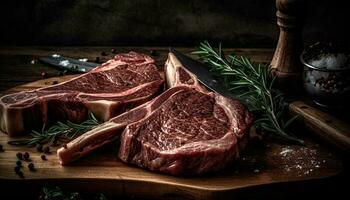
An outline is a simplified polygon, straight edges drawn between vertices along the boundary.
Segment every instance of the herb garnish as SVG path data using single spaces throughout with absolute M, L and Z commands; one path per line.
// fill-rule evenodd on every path
M 256 113 L 257 119 L 254 125 L 257 129 L 273 134 L 271 135 L 286 141 L 303 144 L 303 140 L 301 140 L 292 135 L 287 133 L 286 130 L 291 123 L 296 119 L 296 116 L 288 119 L 286 119 L 286 114 L 285 112 L 287 105 L 281 92 L 274 88 L 274 84 L 276 77 L 272 74 L 270 68 L 261 64 L 253 64 L 248 58 L 241 56 L 237 56 L 233 54 L 226 56 L 225 55 L 220 43 L 218 51 L 212 48 L 208 42 L 204 40 L 193 54 L 198 56 L 200 61 L 206 63 L 210 70 L 224 78 L 226 87 L 233 93 L 236 94 L 238 99 L 245 99 L 245 103 L 250 105 L 248 105 L 252 112 Z
M 37 131 L 33 130 L 31 134 L 32 138 L 24 140 L 18 140 L 10 141 L 7 143 L 14 145 L 26 145 L 33 146 L 39 144 L 49 144 L 51 145 L 59 141 L 69 141 L 86 132 L 92 129 L 99 124 L 98 120 L 95 117 L 91 112 L 87 120 L 79 124 L 68 121 L 65 122 L 67 123 L 59 122 L 46 130 L 44 125 L 41 131 Z
M 38 197 L 40 198 L 38 199 L 49 200 L 77 200 L 90 199 L 107 200 L 106 196 L 105 195 L 101 193 L 98 195 L 93 195 L 93 199 L 92 197 L 91 199 L 91 195 L 82 195 L 78 192 L 74 192 L 66 191 L 62 190 L 60 187 L 56 186 L 57 187 L 44 186 L 42 189 L 42 195 Z M 86 197 L 90 197 L 90 198 L 86 198 Z

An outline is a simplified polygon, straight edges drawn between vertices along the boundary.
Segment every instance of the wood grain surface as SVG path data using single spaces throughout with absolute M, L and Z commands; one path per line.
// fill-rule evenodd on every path
M 53 147 L 47 161 L 40 160 L 40 154 L 33 148 L 8 145 L 8 141 L 13 139 L 4 134 L 0 134 L 0 142 L 5 151 L 0 153 L 0 184 L 5 185 L 40 182 L 51 181 L 62 182 L 66 185 L 74 183 L 81 189 L 92 191 L 97 191 L 120 196 L 139 196 L 152 198 L 185 199 L 230 199 L 235 193 L 245 189 L 296 182 L 311 182 L 317 180 L 330 178 L 340 173 L 343 169 L 342 160 L 331 150 L 326 146 L 320 145 L 319 141 L 308 137 L 310 134 L 302 128 L 299 135 L 306 140 L 306 146 L 289 145 L 263 141 L 255 139 L 249 145 L 238 161 L 227 169 L 218 173 L 197 177 L 177 177 L 155 173 L 122 163 L 117 157 L 118 148 L 116 144 L 108 146 L 89 156 L 76 162 L 72 165 L 63 167 L 59 163 L 55 151 L 59 147 Z M 19 178 L 14 172 L 17 152 L 29 152 L 37 170 L 31 173 L 27 168 L 25 161 L 23 170 L 25 179 Z M 61 82 L 70 79 L 74 76 L 64 76 L 46 79 L 16 87 L 7 92 L 13 92 L 33 89 L 50 85 L 55 81 Z
M 343 151 L 343 152 L 350 153 L 350 126 L 347 122 L 336 117 L 328 113 L 317 108 L 312 104 L 304 100 L 304 101 L 299 100 L 292 102 L 289 106 L 290 112 L 295 115 L 299 115 L 302 120 L 301 120 L 305 127 L 312 132 Z

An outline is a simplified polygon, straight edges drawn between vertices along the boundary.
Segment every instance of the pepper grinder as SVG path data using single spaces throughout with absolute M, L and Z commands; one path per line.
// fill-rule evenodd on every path
M 304 20 L 305 12 L 305 7 L 306 5 L 305 0 L 276 0 L 277 15 L 277 23 L 280 29 L 279 40 L 272 60 L 270 66 L 274 73 L 277 77 L 277 81 L 276 86 L 286 94 L 289 96 L 299 94 L 302 90 L 302 80 L 301 82 L 303 68 L 300 60 L 300 56 L 302 51 L 303 46 L 302 39 L 302 28 Z

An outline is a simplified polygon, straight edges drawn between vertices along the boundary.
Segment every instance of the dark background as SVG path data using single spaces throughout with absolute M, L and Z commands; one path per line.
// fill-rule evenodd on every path
M 0 48 L 3 47 L 0 57 L 0 91 L 42 78 L 42 72 L 47 72 L 48 76 L 58 76 L 54 68 L 40 64 L 29 64 L 34 59 L 55 53 L 61 48 L 50 47 L 6 48 L 5 46 L 79 46 L 72 49 L 62 48 L 59 54 L 73 56 L 93 57 L 100 56 L 101 50 L 109 52 L 111 47 L 103 47 L 94 49 L 79 47 L 83 46 L 185 46 L 192 47 L 197 46 L 199 42 L 205 39 L 212 41 L 222 41 L 225 47 L 242 47 L 253 48 L 258 47 L 275 48 L 277 42 L 279 29 L 276 24 L 275 7 L 275 0 L 1 0 L 0 5 Z M 346 2 L 341 0 L 309 0 L 307 14 L 303 34 L 304 41 L 306 45 L 319 41 L 330 41 L 350 45 L 350 9 Z M 348 180 L 348 169 L 343 176 L 313 184 L 298 185 L 299 191 L 304 191 L 314 194 L 313 198 L 329 193 L 331 197 L 341 196 L 347 192 L 347 185 L 340 182 Z M 273 190 L 262 189 L 248 194 L 252 196 L 267 195 L 276 195 L 289 196 L 289 199 L 297 199 L 302 192 L 291 195 L 286 192 L 292 186 L 287 184 Z M 272 55 L 273 49 L 262 56 Z M 246 56 L 258 55 L 254 52 Z M 347 158 L 345 166 L 350 166 Z M 11 187 L 16 191 L 22 191 L 15 187 Z M 36 195 L 35 191 L 30 195 Z
M 115 46 L 119 45 L 132 46 L 165 46 L 174 45 L 190 46 L 197 45 L 199 41 L 206 39 L 213 41 L 221 41 L 228 47 L 275 47 L 278 37 L 278 31 L 275 14 L 275 0 L 98 0 L 6 0 L 0 2 L 1 30 L 0 45 L 4 46 L 21 45 L 58 45 L 62 46 L 81 45 L 102 45 Z M 318 41 L 334 41 L 349 44 L 349 19 L 350 13 L 349 8 L 344 1 L 318 0 L 309 0 L 307 16 L 303 37 L 306 45 Z

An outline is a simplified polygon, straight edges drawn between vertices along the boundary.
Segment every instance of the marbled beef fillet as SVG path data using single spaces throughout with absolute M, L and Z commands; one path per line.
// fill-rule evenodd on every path
M 253 121 L 252 115 L 248 111 L 239 101 L 227 98 L 215 93 L 208 92 L 198 84 L 197 78 L 183 67 L 174 55 L 170 53 L 166 65 L 165 72 L 169 89 L 153 100 L 110 120 L 69 143 L 66 148 L 58 149 L 58 155 L 62 164 L 66 164 L 89 153 L 95 149 L 120 137 L 120 143 L 119 158 L 125 162 L 154 171 L 176 175 L 199 174 L 215 171 L 225 168 L 239 156 L 239 152 L 244 145 L 246 136 Z
M 118 54 L 112 59 L 91 71 L 71 80 L 52 86 L 39 89 L 12 94 L 1 97 L 0 102 L 0 126 L 1 130 L 11 136 L 20 135 L 24 133 L 28 133 L 33 129 L 40 129 L 43 124 L 49 124 L 59 120 L 64 121 L 81 122 L 88 116 L 88 112 L 92 112 L 99 120 L 105 121 L 125 111 L 126 108 L 134 107 L 148 101 L 163 89 L 163 81 L 158 72 L 153 59 L 145 55 L 131 52 L 127 54 Z

